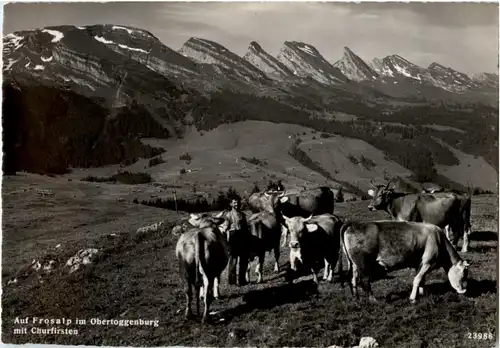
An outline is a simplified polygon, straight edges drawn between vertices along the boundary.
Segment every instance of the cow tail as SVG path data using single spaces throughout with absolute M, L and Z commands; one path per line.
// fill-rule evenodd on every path
M 200 288 L 200 278 L 202 269 L 201 269 L 204 265 L 205 264 L 205 260 L 203 250 L 204 239 L 202 233 L 198 232 L 196 235 L 195 242 L 195 288 L 198 289 Z
M 345 255 L 347 263 L 348 269 L 347 267 L 347 272 L 343 273 L 342 260 L 342 256 L 340 252 L 339 255 L 339 279 L 341 283 L 342 287 L 344 287 L 344 283 L 347 281 L 349 285 L 350 286 L 351 286 L 351 282 L 349 280 L 352 270 L 352 261 L 350 258 L 345 245 L 345 234 L 346 230 L 350 227 L 352 223 L 351 222 L 347 222 L 341 227 L 340 232 L 340 239 L 341 247 Z

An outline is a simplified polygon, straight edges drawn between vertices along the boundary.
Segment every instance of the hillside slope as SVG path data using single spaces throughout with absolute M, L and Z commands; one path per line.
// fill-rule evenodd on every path
M 192 195 L 194 190 L 199 194 L 205 193 L 212 195 L 231 186 L 242 192 L 246 190 L 250 191 L 255 183 L 263 189 L 269 181 L 281 179 L 288 188 L 309 187 L 326 184 L 332 186 L 335 190 L 340 187 L 345 191 L 359 195 L 370 188 L 370 180 L 380 180 L 385 177 L 399 176 L 408 179 L 413 173 L 395 162 L 388 160 L 382 151 L 361 140 L 331 135 L 326 135 L 309 128 L 290 124 L 282 124 L 259 121 L 244 121 L 231 124 L 224 124 L 210 131 L 198 132 L 193 126 L 183 139 L 142 139 L 144 144 L 165 149 L 161 157 L 166 162 L 148 168 L 148 159 L 141 159 L 132 165 L 121 168 L 114 166 L 81 170 L 76 169 L 67 177 L 80 178 L 88 175 L 99 176 L 110 176 L 120 169 L 135 172 L 149 172 L 155 181 L 165 183 L 188 195 Z M 488 166 L 488 170 L 479 175 L 466 171 L 466 178 L 476 187 L 495 190 L 489 183 L 496 183 L 495 170 Z M 288 153 L 296 145 L 314 162 L 327 172 L 331 179 L 302 164 Z M 151 193 L 163 196 L 144 187 L 142 193 L 132 195 L 141 199 L 148 199 Z M 250 163 L 246 160 L 256 158 L 261 164 Z M 190 156 L 190 160 L 180 158 L 186 154 Z M 446 176 L 454 171 L 439 172 Z M 450 174 L 449 179 L 453 180 L 454 176 Z M 353 191 L 352 185 L 358 189 Z

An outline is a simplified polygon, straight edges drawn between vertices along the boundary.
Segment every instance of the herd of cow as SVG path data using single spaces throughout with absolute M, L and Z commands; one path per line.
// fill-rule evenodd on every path
M 416 194 L 407 194 L 396 192 L 392 181 L 384 185 L 374 185 L 368 192 L 372 199 L 368 206 L 369 210 L 384 210 L 393 219 L 367 222 L 349 221 L 344 222 L 333 214 L 334 206 L 334 195 L 330 188 L 322 187 L 291 194 L 281 191 L 253 193 L 248 199 L 248 204 L 255 213 L 247 218 L 241 210 L 238 198 L 231 202 L 231 209 L 215 214 L 191 214 L 176 245 L 176 252 L 181 276 L 185 284 L 186 304 L 185 319 L 192 317 L 191 305 L 194 287 L 198 314 L 200 297 L 204 300 L 203 323 L 207 318 L 212 297 L 218 299 L 220 275 L 228 265 L 228 283 L 243 286 L 249 282 L 249 262 L 258 257 L 257 282 L 261 282 L 265 254 L 273 249 L 275 258 L 275 271 L 279 272 L 280 243 L 283 233 L 285 242 L 289 238 L 291 275 L 300 269 L 312 271 L 314 281 L 318 283 L 316 272 L 319 261 L 324 263 L 324 279 L 331 282 L 338 259 L 342 284 L 348 276 L 351 293 L 358 299 L 357 285 L 361 286 L 371 300 L 376 301 L 371 292 L 370 281 L 381 269 L 385 272 L 405 268 L 416 269 L 410 300 L 414 304 L 418 293 L 422 295 L 426 276 L 432 269 L 443 268 L 453 288 L 461 294 L 466 292 L 469 263 L 461 258 L 456 249 L 459 238 L 463 236 L 463 252 L 467 251 L 471 224 L 470 219 L 471 200 L 470 195 L 453 192 L 437 192 L 433 189 Z M 348 265 L 347 273 L 343 274 L 341 250 L 344 254 Z M 238 263 L 238 278 L 235 270 Z

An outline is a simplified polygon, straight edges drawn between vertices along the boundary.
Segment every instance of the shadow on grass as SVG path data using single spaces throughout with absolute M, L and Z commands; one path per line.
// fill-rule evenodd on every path
M 251 312 L 256 309 L 270 309 L 274 307 L 289 303 L 294 303 L 306 301 L 313 295 L 318 294 L 318 286 L 311 280 L 309 281 L 304 281 L 296 284 L 286 283 L 279 286 L 265 289 L 251 291 L 243 295 L 243 299 L 244 303 L 231 309 L 225 310 L 224 315 L 225 321 L 227 322 L 238 316 Z
M 497 290 L 497 285 L 495 281 L 491 280 L 481 280 L 469 279 L 468 282 L 467 291 L 463 296 L 470 298 L 475 298 L 485 294 L 495 294 Z M 429 284 L 425 286 L 425 293 L 424 297 L 431 295 L 436 295 L 440 296 L 449 293 L 456 293 L 455 289 L 452 288 L 449 282 L 442 282 L 436 283 Z M 407 290 L 398 292 L 389 293 L 386 297 L 386 302 L 394 302 L 398 300 L 410 298 L 411 287 Z
M 499 234 L 495 232 L 491 231 L 474 231 L 470 233 L 469 238 L 470 241 L 498 241 L 499 239 Z

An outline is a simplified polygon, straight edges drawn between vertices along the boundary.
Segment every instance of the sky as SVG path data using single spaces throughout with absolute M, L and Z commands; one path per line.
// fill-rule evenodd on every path
M 434 61 L 465 73 L 498 72 L 498 53 L 499 11 L 497 3 L 360 3 L 306 2 L 294 3 L 272 2 L 154 2 L 88 3 L 11 3 L 4 6 L 4 33 L 55 25 L 122 24 L 149 30 L 166 45 L 177 50 L 191 37 L 198 37 L 216 41 L 240 56 L 246 54 L 250 41 L 256 41 L 269 53 L 276 56 L 285 41 L 301 41 L 316 47 L 325 58 L 333 63 L 342 57 L 344 45 L 348 47 L 366 61 L 396 53 L 418 65 L 426 67 Z

